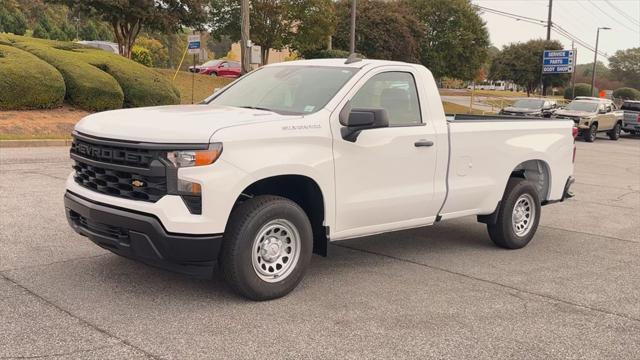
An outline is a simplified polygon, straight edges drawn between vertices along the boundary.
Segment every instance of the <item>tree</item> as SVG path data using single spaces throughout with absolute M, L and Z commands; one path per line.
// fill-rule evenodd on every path
M 421 63 L 431 70 L 436 78 L 451 77 L 466 80 L 472 80 L 486 60 L 488 55 L 488 48 L 490 44 L 488 32 L 482 19 L 479 15 L 476 7 L 468 0 L 407 0 L 412 12 L 426 28 L 426 32 L 421 44 Z
M 5 2 L 0 2 L 0 32 L 5 32 L 12 33 L 18 35 L 24 35 L 26 31 L 27 27 L 27 21 L 22 11 L 14 1 L 8 0 Z
M 531 40 L 525 43 L 514 43 L 504 46 L 498 57 L 494 59 L 490 71 L 489 78 L 495 80 L 510 80 L 526 89 L 528 95 L 541 85 L 542 60 L 543 50 L 563 50 L 563 46 L 560 42 L 553 40 L 548 41 L 540 39 L 537 40 Z M 566 74 L 544 75 L 545 85 L 562 85 L 570 79 L 570 75 Z
M 142 35 L 137 38 L 137 39 L 134 45 L 134 51 L 136 46 L 140 47 L 146 50 L 150 58 L 150 63 L 153 65 L 148 65 L 146 66 L 151 66 L 165 68 L 169 66 L 169 57 L 167 48 L 158 40 Z M 145 59 L 145 62 L 137 61 L 146 65 L 147 64 Z M 132 60 L 134 54 L 132 52 Z M 140 56 L 146 56 L 145 54 Z
M 193 26 L 199 28 L 206 20 L 205 0 L 46 0 L 50 2 L 65 4 L 75 11 L 94 14 L 104 21 L 111 24 L 116 41 L 119 47 L 120 54 L 130 58 L 133 45 L 141 30 L 155 30 L 167 32 L 176 32 L 184 26 Z
M 302 51 L 319 46 L 333 33 L 335 18 L 332 0 L 253 0 L 250 5 L 251 9 L 250 32 L 252 41 L 261 46 L 263 63 L 268 63 L 269 48 L 280 50 L 286 47 Z M 209 0 L 211 34 L 218 40 L 227 37 L 234 41 L 240 40 L 240 0 Z
M 609 63 L 612 75 L 619 80 L 620 80 L 629 86 L 634 88 L 640 90 L 640 47 L 623 50 L 618 50 L 613 56 L 609 58 Z
M 416 62 L 420 62 L 420 44 L 424 35 L 425 28 L 411 12 L 406 2 L 390 2 L 382 0 L 358 0 L 357 6 L 356 45 L 355 50 L 369 58 Z M 336 3 L 336 13 L 338 17 L 335 34 L 333 38 L 333 45 L 339 49 L 348 49 L 350 40 L 351 0 L 341 0 Z

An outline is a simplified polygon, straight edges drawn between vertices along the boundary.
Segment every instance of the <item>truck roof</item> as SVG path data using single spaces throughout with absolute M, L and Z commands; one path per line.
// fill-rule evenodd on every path
M 419 64 L 415 64 L 397 61 L 366 59 L 346 64 L 346 58 L 330 58 L 328 59 L 314 59 L 290 61 L 279 63 L 270 64 L 265 66 L 271 67 L 274 66 L 318 66 L 341 67 L 362 68 L 370 66 L 393 65 L 402 65 L 419 66 Z

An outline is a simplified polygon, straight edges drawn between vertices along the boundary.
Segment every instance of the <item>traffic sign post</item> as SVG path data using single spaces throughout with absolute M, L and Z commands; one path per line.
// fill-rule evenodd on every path
M 200 35 L 194 35 L 188 35 L 188 53 L 193 55 L 193 59 L 192 66 L 193 64 L 192 79 L 192 105 L 194 102 L 194 89 L 195 85 L 196 57 L 200 52 L 201 44 Z

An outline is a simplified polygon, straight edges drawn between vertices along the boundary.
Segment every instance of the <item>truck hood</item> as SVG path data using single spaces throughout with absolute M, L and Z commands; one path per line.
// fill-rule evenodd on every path
M 107 111 L 89 115 L 76 124 L 75 130 L 81 133 L 98 137 L 132 141 L 162 143 L 207 143 L 215 131 L 226 127 L 285 119 L 297 118 L 300 116 L 283 115 L 268 111 L 213 105 L 176 105 Z
M 502 110 L 505 111 L 509 112 L 528 113 L 536 113 L 541 111 L 541 109 L 526 108 L 510 107 L 506 107 Z
M 596 115 L 595 113 L 582 111 L 572 110 L 559 110 L 555 112 L 556 117 L 557 116 L 561 116 L 580 117 L 587 117 Z

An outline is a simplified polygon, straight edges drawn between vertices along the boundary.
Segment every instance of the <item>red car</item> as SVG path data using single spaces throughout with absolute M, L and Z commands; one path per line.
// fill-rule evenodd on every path
M 236 61 L 220 60 L 212 60 L 200 65 L 195 67 L 196 71 L 201 74 L 213 76 L 227 77 L 232 78 L 238 78 L 241 74 L 241 67 L 240 63 Z M 190 68 L 190 71 L 193 71 L 193 68 Z

